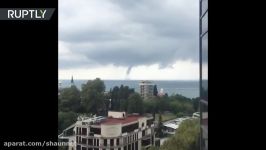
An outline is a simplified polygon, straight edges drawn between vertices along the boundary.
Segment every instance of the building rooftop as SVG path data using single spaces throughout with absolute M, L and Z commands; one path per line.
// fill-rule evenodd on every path
M 179 127 L 180 123 L 182 123 L 184 120 L 189 119 L 191 118 L 189 117 L 184 117 L 182 118 L 178 118 L 164 122 L 163 125 L 163 126 L 168 127 L 173 129 L 177 129 Z
M 138 121 L 138 119 L 146 117 L 148 118 L 152 118 L 152 116 L 151 114 L 147 114 L 143 115 L 135 114 L 126 115 L 125 112 L 119 112 L 109 111 L 108 113 L 108 117 L 98 116 L 91 117 L 81 116 L 79 117 L 77 122 L 76 123 L 76 124 L 87 125 L 93 125 L 110 124 L 108 125 L 115 124 L 127 124 L 129 123 Z
M 179 124 L 166 124 L 163 126 L 168 127 L 173 129 L 177 129 L 179 126 Z
M 144 80 L 142 81 L 140 81 L 139 84 L 142 85 L 154 85 L 152 81 Z
M 144 116 L 136 115 L 130 115 L 132 116 L 128 116 L 124 118 L 117 118 L 109 117 L 104 120 L 102 120 L 100 124 L 126 124 L 132 122 L 138 121 L 138 119 L 143 117 Z

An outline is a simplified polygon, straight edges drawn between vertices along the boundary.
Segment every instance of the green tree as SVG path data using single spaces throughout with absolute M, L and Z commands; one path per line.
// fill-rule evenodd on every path
M 179 127 L 176 131 L 175 135 L 173 136 L 163 144 L 160 148 L 160 150 L 198 150 L 200 149 L 199 145 L 200 129 L 199 119 L 195 119 L 193 120 L 187 120 L 181 123 Z
M 150 99 L 152 100 L 148 100 L 143 102 L 144 110 L 145 113 L 150 113 L 154 114 L 159 111 L 156 110 L 158 106 L 156 105 L 158 104 L 155 99 Z
M 169 102 L 168 106 L 169 110 L 175 114 L 179 114 L 179 117 L 182 113 L 182 117 L 184 115 L 192 115 L 193 112 L 195 112 L 194 109 L 193 105 L 193 101 L 192 100 L 181 95 L 177 95 L 179 94 L 175 95 L 169 97 L 169 101 L 167 102 Z
M 186 101 L 191 101 L 191 99 L 179 94 L 177 94 L 173 96 L 174 99 L 178 99 L 178 100 L 183 102 Z
M 120 107 L 121 103 L 120 105 L 119 90 L 120 90 L 118 86 L 116 86 L 112 89 L 111 89 L 110 93 L 111 97 L 111 101 L 112 99 L 111 104 L 112 102 L 111 108 L 112 110 L 116 110 L 120 109 Z
M 195 113 L 193 106 L 194 105 L 190 102 L 185 103 L 183 105 L 185 114 L 188 115 L 192 115 L 193 113 L 194 111 Z
M 154 146 L 152 146 L 147 150 L 159 150 L 159 148 Z
M 144 101 L 144 104 L 145 112 L 152 113 L 157 113 L 162 112 L 166 110 L 168 110 L 168 105 L 169 101 L 168 98 L 164 97 L 161 97 L 156 96 L 152 97 L 146 101 Z
M 127 111 L 128 105 L 128 101 L 129 95 L 135 93 L 134 90 L 135 89 L 131 89 L 127 86 L 121 85 L 120 87 L 116 86 L 112 89 L 111 88 L 110 93 L 112 101 L 111 109 L 113 110 L 120 111 Z
M 128 113 L 137 113 L 142 114 L 143 112 L 143 101 L 141 97 L 138 93 L 133 93 L 135 94 L 131 94 L 128 99 Z
M 169 106 L 168 102 L 169 104 L 169 99 L 166 97 L 161 97 L 157 98 L 157 112 L 160 112 L 167 111 L 169 107 L 168 104 Z
M 77 114 L 71 111 L 69 112 L 65 112 L 59 111 L 58 114 L 58 133 L 60 133 L 66 128 L 76 122 L 77 116 Z
M 75 86 L 74 85 L 70 87 L 62 89 L 62 90 L 58 99 L 59 110 L 62 111 L 68 111 L 79 112 L 81 107 L 81 102 L 80 93 L 79 89 Z
M 81 98 L 82 96 L 82 105 L 85 111 L 85 112 L 90 113 L 88 112 L 97 114 L 104 113 L 106 107 L 104 103 L 105 98 L 104 94 L 105 88 L 104 82 L 98 78 L 94 79 L 96 80 L 89 81 L 85 84 L 82 85 Z
M 181 111 L 182 111 L 181 104 L 181 103 L 175 100 L 171 100 L 170 103 L 170 108 L 169 108 L 171 112 L 173 112 L 175 114 Z
M 163 128 L 162 117 L 161 112 L 159 115 L 158 126 L 156 130 L 156 136 L 161 138 L 162 136 L 163 138 L 163 130 L 162 132 Z
M 196 98 L 194 98 L 192 99 L 194 111 L 197 112 L 199 111 L 199 104 L 200 98 L 198 97 Z

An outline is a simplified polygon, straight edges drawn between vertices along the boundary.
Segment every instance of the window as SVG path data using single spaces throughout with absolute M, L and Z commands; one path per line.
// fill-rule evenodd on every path
M 96 146 L 99 146 L 99 139 L 96 139 Z
M 205 136 L 208 132 L 208 0 L 201 0 L 200 3 L 200 23 L 201 27 L 200 38 L 200 43 L 201 47 L 200 48 L 201 57 L 200 66 L 201 64 L 200 71 L 200 96 L 201 100 L 200 103 L 201 123 L 201 138 L 200 149 L 208 149 L 208 143 L 206 143 L 204 142 L 206 137 Z
M 201 94 L 205 96 L 207 94 L 203 93 L 207 90 L 208 90 L 208 81 L 207 83 L 208 79 L 208 31 L 202 38 L 202 68 L 201 72 L 202 78 L 202 84 L 201 82 L 202 86 L 201 84 L 202 89 L 202 93 Z
M 94 133 L 93 132 L 89 132 L 89 136 L 94 136 Z
M 77 143 L 81 143 L 82 141 L 81 142 L 81 137 L 77 136 L 76 139 Z
M 202 112 L 208 112 L 208 105 L 207 105 L 203 103 L 201 103 L 201 108 Z M 202 117 L 203 117 L 203 116 L 202 115 Z
M 152 144 L 153 146 L 154 140 L 154 136 L 152 136 L 152 142 L 151 140 Z
M 134 143 L 132 143 L 131 146 L 132 148 L 130 149 L 134 150 Z
M 81 134 L 83 135 L 87 135 L 87 128 L 82 128 L 82 130 Z
M 147 126 L 151 126 L 153 122 L 153 119 L 149 119 L 148 121 L 147 119 Z
M 208 11 L 203 17 L 201 21 L 201 34 L 204 34 L 208 29 Z
M 143 130 L 142 133 L 142 137 L 146 136 L 145 135 L 145 130 Z
M 138 150 L 138 142 L 135 142 L 135 150 Z
M 142 146 L 146 146 L 151 144 L 149 139 L 147 140 L 142 140 Z
M 77 145 L 76 148 L 77 150 L 81 150 L 81 145 Z
M 86 139 L 84 138 L 82 138 L 82 144 L 87 144 L 86 141 Z
M 76 134 L 79 135 L 79 128 L 77 126 L 76 130 Z
M 116 141 L 116 145 L 119 145 L 119 137 Z
M 104 139 L 104 146 L 107 146 L 107 139 Z
M 202 38 L 202 52 L 204 53 L 203 56 L 204 57 L 208 58 L 205 56 L 207 56 L 208 48 L 208 33 L 206 33 Z M 202 61 L 205 62 L 207 61 Z
M 88 145 L 92 146 L 93 144 L 93 140 L 92 139 L 88 139 Z
M 110 139 L 110 145 L 113 146 L 114 146 L 114 139 Z
M 91 127 L 90 130 L 92 132 L 95 134 L 101 134 L 101 128 L 97 128 Z
M 206 0 L 202 0 L 201 2 L 201 6 L 202 10 L 201 11 L 201 15 L 205 13 L 208 8 L 208 1 Z
M 82 150 L 87 150 L 86 147 L 82 147 Z
M 138 123 L 136 123 L 134 124 L 122 127 L 122 133 L 129 132 L 131 132 L 135 130 L 136 129 L 138 129 L 138 125 L 139 127 Z

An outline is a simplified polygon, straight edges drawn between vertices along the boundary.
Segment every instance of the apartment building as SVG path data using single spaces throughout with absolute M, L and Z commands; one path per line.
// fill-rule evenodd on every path
M 69 146 L 69 150 L 141 150 L 141 148 L 147 149 L 155 143 L 154 120 L 152 115 L 148 115 L 130 114 L 128 116 L 125 112 L 121 112 L 109 111 L 107 117 L 97 116 L 99 117 L 81 117 L 74 125 L 72 129 L 74 131 L 73 136 L 68 136 L 70 141 L 74 137 L 74 141 L 72 146 Z M 64 139 L 67 131 L 66 129 L 63 134 L 59 138 Z
M 141 97 L 145 100 L 153 96 L 154 84 L 150 81 L 142 81 L 139 83 L 140 89 L 140 93 Z

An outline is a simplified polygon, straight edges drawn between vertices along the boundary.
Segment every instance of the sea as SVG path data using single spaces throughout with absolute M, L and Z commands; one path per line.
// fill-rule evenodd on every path
M 166 80 L 152 80 L 154 81 L 150 81 L 156 85 L 157 85 L 158 92 L 162 91 L 170 96 L 171 95 L 179 94 L 189 98 L 194 98 L 199 97 L 199 81 L 194 81 Z M 110 89 L 116 86 L 120 87 L 122 85 L 127 86 L 130 88 L 134 88 L 136 92 L 139 92 L 140 91 L 139 86 L 139 84 L 141 80 L 103 80 L 106 88 L 105 90 L 108 91 L 110 91 Z M 80 89 L 81 89 L 81 85 L 86 83 L 89 80 L 74 80 L 74 84 Z M 59 80 L 60 83 L 61 81 L 61 86 L 62 88 L 69 87 L 70 85 L 70 80 Z

